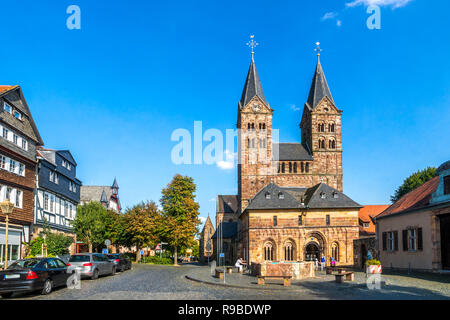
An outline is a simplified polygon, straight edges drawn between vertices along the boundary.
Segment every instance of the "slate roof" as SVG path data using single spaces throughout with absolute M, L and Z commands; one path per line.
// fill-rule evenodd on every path
M 103 192 L 105 192 L 107 199 L 110 199 L 112 195 L 112 187 L 110 186 L 81 186 L 80 191 L 80 201 L 83 201 L 87 202 L 92 201 L 96 201 L 101 202 Z
M 29 108 L 22 92 L 21 87 L 16 85 L 17 86 L 0 86 L 0 97 L 4 99 L 8 104 L 17 109 L 23 114 L 22 120 L 16 119 L 13 115 L 8 112 L 2 110 L 1 120 L 8 125 L 15 129 L 19 131 L 33 140 L 39 145 L 44 145 L 43 141 L 35 124 Z
M 221 237 L 226 238 L 232 238 L 237 235 L 237 226 L 238 226 L 237 222 L 222 222 L 219 226 L 212 237 L 214 239 L 216 239 L 218 235 L 217 235 L 220 230 L 221 233 Z M 222 226 L 222 229 L 219 228 L 221 228 L 220 226 Z
M 436 172 L 437 175 L 440 175 L 442 172 L 450 169 L 450 160 L 446 162 L 439 166 Z
M 238 197 L 237 195 L 218 195 L 218 203 L 217 212 L 222 213 L 237 213 L 238 211 L 239 206 Z
M 344 194 L 324 183 L 321 183 L 311 188 L 293 187 L 280 187 L 273 183 L 271 183 L 262 189 L 250 200 L 249 204 L 245 210 L 287 209 L 305 209 L 346 208 L 361 208 L 361 206 Z M 285 198 L 280 198 L 281 193 Z
M 317 64 L 315 72 L 313 77 L 311 86 L 307 102 L 310 108 L 314 109 L 321 100 L 326 96 L 334 103 L 332 96 L 325 77 L 321 64 L 319 59 Z
M 303 161 L 313 161 L 313 156 L 309 153 L 307 149 L 303 144 L 299 143 L 279 143 L 277 144 L 273 144 L 273 160 L 286 161 L 302 160 Z
M 439 176 L 437 176 L 422 185 L 403 196 L 397 201 L 377 216 L 376 217 L 377 221 L 379 219 L 398 214 L 425 208 L 429 206 L 432 195 L 436 190 L 439 184 Z
M 244 87 L 241 99 L 239 103 L 240 110 L 244 107 L 250 102 L 253 97 L 258 96 L 268 107 L 268 104 L 265 98 L 261 83 L 257 69 L 253 59 L 252 59 L 249 70 Z

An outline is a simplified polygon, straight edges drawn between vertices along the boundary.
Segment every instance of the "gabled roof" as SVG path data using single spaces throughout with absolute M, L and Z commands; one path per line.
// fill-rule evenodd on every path
M 317 105 L 325 96 L 329 98 L 331 102 L 335 103 L 334 102 L 329 88 L 326 79 L 319 59 L 318 61 L 315 72 L 313 77 L 311 86 L 308 98 L 307 103 L 311 109 L 314 109 Z
M 280 187 L 273 183 L 271 183 L 259 191 L 249 202 L 249 204 L 245 210 L 289 209 L 304 209 L 341 208 L 361 208 L 361 206 L 357 203 L 341 192 L 323 183 L 318 184 L 310 188 L 296 187 Z M 279 197 L 282 193 L 283 197 Z
M 273 160 L 286 161 L 292 161 L 299 160 L 308 161 L 312 161 L 313 157 L 308 151 L 303 144 L 299 143 L 277 143 L 279 144 L 273 143 Z
M 39 145 L 45 145 L 36 126 L 30 110 L 27 103 L 20 86 L 16 85 L 14 86 L 0 86 L 0 97 L 6 100 L 7 103 L 19 110 L 23 114 L 25 115 L 24 120 L 18 120 L 12 115 L 5 114 L 5 117 L 2 117 L 2 121 L 19 131 L 33 140 Z
M 117 182 L 117 180 L 115 177 L 112 187 L 113 188 L 119 189 L 119 186 Z
M 73 164 L 73 165 L 77 166 L 77 164 L 74 158 L 69 150 L 57 150 L 56 152 L 62 157 L 66 160 Z
M 249 70 L 244 87 L 241 99 L 239 103 L 239 108 L 241 109 L 245 107 L 251 100 L 253 98 L 256 96 L 260 98 L 266 106 L 269 106 L 265 98 L 261 83 L 257 69 L 253 59 L 252 59 Z
M 425 208 L 429 205 L 432 195 L 436 190 L 439 184 L 439 176 L 437 176 L 422 185 L 403 196 L 397 201 L 384 211 L 376 217 L 377 220 L 383 218 L 394 215 L 420 209 Z
M 218 195 L 218 199 L 217 210 L 218 213 L 237 213 L 238 211 L 239 205 L 238 196 L 236 195 Z
M 205 222 L 203 227 L 202 232 L 202 234 L 207 226 L 208 226 L 212 228 L 214 231 L 214 227 L 211 220 L 209 214 Z
M 373 222 L 373 218 L 389 207 L 389 205 L 367 205 L 360 209 L 359 214 L 359 219 L 361 223 L 369 223 L 369 228 L 364 228 L 361 224 L 360 227 L 360 235 L 365 235 L 363 236 L 371 235 L 375 234 L 375 225 Z
M 100 200 L 101 203 L 107 203 L 108 201 L 108 199 L 105 191 L 103 188 L 102 194 Z

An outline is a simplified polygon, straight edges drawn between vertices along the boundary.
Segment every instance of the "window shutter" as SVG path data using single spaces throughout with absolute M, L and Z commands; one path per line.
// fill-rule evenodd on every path
M 398 251 L 398 231 L 394 231 L 394 251 Z
M 403 230 L 402 233 L 403 250 L 404 251 L 408 251 L 408 230 Z
M 418 250 L 422 251 L 423 249 L 423 243 L 422 228 L 418 228 L 417 231 L 418 232 L 417 237 Z
M 384 232 L 382 234 L 382 245 L 383 251 L 386 251 L 387 249 L 387 234 L 388 233 Z

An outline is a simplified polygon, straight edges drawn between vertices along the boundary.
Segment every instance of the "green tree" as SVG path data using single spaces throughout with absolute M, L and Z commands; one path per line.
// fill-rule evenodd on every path
M 86 204 L 80 205 L 77 210 L 77 215 L 75 219 L 72 223 L 73 227 L 78 239 L 87 244 L 89 248 L 89 252 L 93 252 L 93 247 L 97 248 L 103 244 L 106 239 L 105 235 L 107 231 L 105 221 L 108 217 L 108 213 L 105 207 L 99 202 L 92 201 Z
M 199 232 L 198 228 L 200 221 L 198 217 L 199 213 L 199 205 L 195 200 L 195 195 L 196 187 L 193 178 L 177 174 L 162 192 L 161 204 L 163 212 L 163 223 L 161 227 L 161 234 L 164 240 L 167 241 L 174 251 L 174 264 L 177 265 L 177 258 L 178 248 L 192 246 L 194 245 L 194 238 Z
M 429 167 L 423 170 L 420 170 L 406 178 L 401 186 L 396 189 L 394 194 L 391 198 L 392 203 L 393 203 L 400 199 L 404 195 L 415 189 L 431 179 L 436 176 L 436 167 Z
M 139 262 L 141 258 L 140 249 L 146 246 L 153 246 L 159 241 L 160 227 L 162 218 L 156 204 L 153 202 L 146 202 L 135 206 L 127 211 L 124 216 L 123 242 L 130 247 L 132 246 L 136 246 L 136 261 Z

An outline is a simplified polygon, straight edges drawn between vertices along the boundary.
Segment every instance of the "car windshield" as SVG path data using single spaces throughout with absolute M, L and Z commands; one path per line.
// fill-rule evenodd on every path
M 111 259 L 115 259 L 119 258 L 119 254 L 110 254 L 106 256 Z
M 21 260 L 17 261 L 10 265 L 7 269 L 10 270 L 17 270 L 28 269 L 33 268 L 39 264 L 41 260 L 39 259 L 29 259 L 25 260 Z
M 90 260 L 90 256 L 88 255 L 72 255 L 69 260 L 69 262 L 89 262 Z

